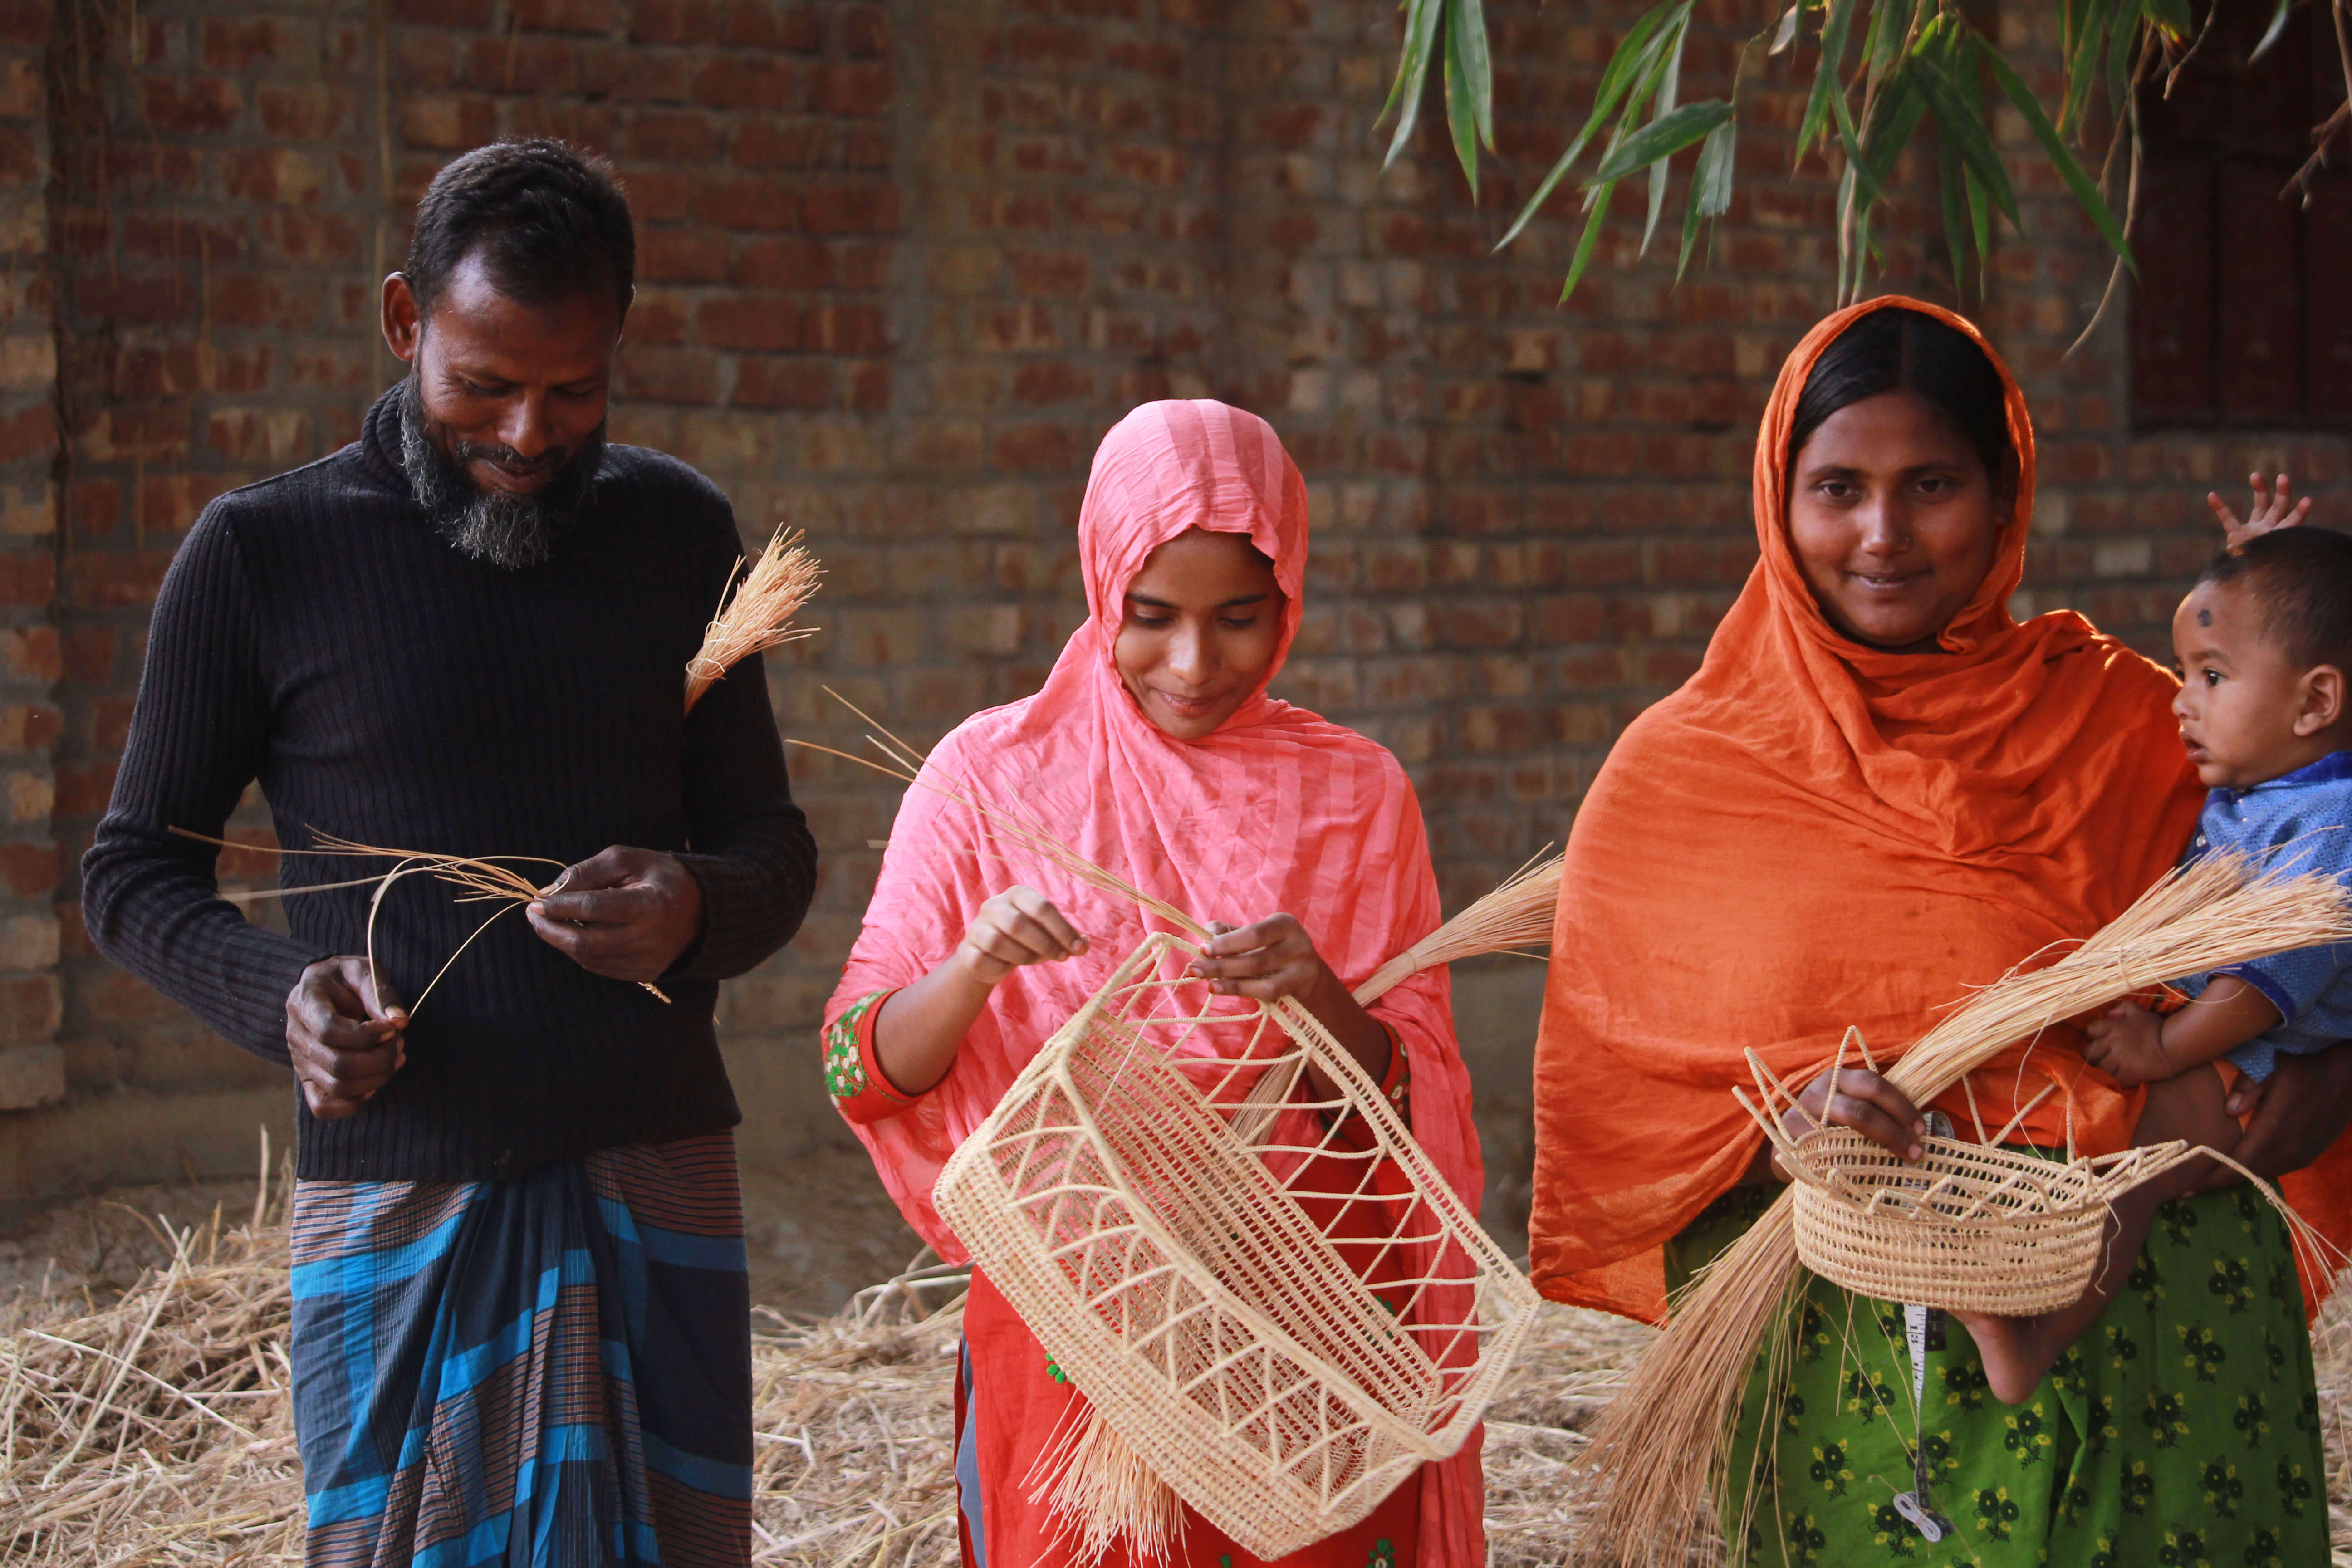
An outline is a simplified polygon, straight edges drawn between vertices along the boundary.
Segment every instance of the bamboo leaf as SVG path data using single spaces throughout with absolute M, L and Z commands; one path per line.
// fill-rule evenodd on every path
M 2079 26 L 2064 50 L 2065 83 L 2057 124 L 2062 131 L 2080 124 L 2093 83 L 2097 79 L 2106 36 L 2106 16 L 2097 5 L 2084 4 Z
M 2259 61 L 2276 44 L 2285 29 L 2294 0 L 2277 0 L 2273 16 L 2263 36 L 2248 57 L 2249 63 Z
M 1840 76 L 1853 13 L 1860 0 L 1828 0 L 1822 37 L 1822 54 L 1797 141 L 1799 157 L 1818 136 L 1825 132 L 1832 98 L 1843 100 L 1843 84 Z
M 1875 9 L 1868 33 L 1865 58 L 1865 80 L 1870 87 L 1876 88 L 1900 63 L 1919 0 L 1874 0 Z
M 1795 41 L 1804 7 L 1801 0 L 1799 4 L 1791 4 L 1779 20 L 1767 53 L 1776 56 L 1787 50 Z
M 1507 246 L 1536 216 L 1622 99 L 1649 70 L 1661 42 L 1660 29 L 1674 12 L 1687 17 L 1691 0 L 1664 0 L 1637 21 L 1612 56 L 1596 92 L 1593 108 L 1586 122 L 1553 166 L 1495 248 Z
M 1466 70 L 1453 31 L 1449 29 L 1444 49 L 1444 86 L 1447 120 L 1452 142 L 1469 185 L 1475 205 L 1478 188 L 1478 138 L 1473 90 L 1466 79 Z
M 1409 0 L 1403 46 L 1397 76 L 1381 115 L 1383 119 L 1393 109 L 1399 112 L 1399 121 L 1382 166 L 1391 165 L 1404 150 L 1416 125 L 1436 28 L 1444 10 L 1444 0 Z
M 1676 29 L 1675 41 L 1659 78 L 1652 122 L 1665 118 L 1675 108 L 1679 85 L 1679 72 L 1687 35 L 1687 19 Z M 1666 197 L 1669 174 L 1669 160 L 1661 159 L 1650 165 L 1648 209 L 1640 253 L 1645 256 L 1654 236 Z
M 1992 242 L 1990 203 L 1987 194 L 1973 174 L 1963 166 L 1963 172 L 1967 187 L 1970 223 L 1980 274 L 1989 264 Z
M 2192 34 L 2195 25 L 2187 0 L 2142 0 L 2141 12 L 2147 21 L 2176 40 L 2186 39 Z
M 2123 229 L 2095 182 L 2075 159 L 2020 75 L 1980 35 L 1974 39 L 1979 56 L 2031 129 L 2089 219 L 2136 277 L 2137 265 Z
M 2020 221 L 2013 192 L 1979 108 L 1933 59 L 1922 56 L 1912 58 L 1910 74 L 1936 116 L 1939 129 L 2014 226 Z
M 1599 186 L 1595 192 L 1559 300 L 1564 305 L 1574 291 L 1591 258 L 1601 225 L 1604 220 L 1616 186 L 1612 183 Z
M 2110 44 L 2106 69 L 2106 87 L 2110 119 L 2119 123 L 2126 110 L 2126 99 L 2132 89 L 2132 78 L 2141 37 L 2140 19 L 2134 0 L 2116 0 L 2116 20 L 2110 32 Z
M 1677 282 L 1687 268 L 1699 232 L 1705 222 L 1727 212 L 1733 193 L 1734 154 L 1736 150 L 1737 121 L 1732 119 L 1710 132 L 1703 142 L 1691 176 L 1676 273 Z
M 1449 58 L 1458 53 L 1468 90 L 1479 142 L 1490 153 L 1494 150 L 1493 77 L 1491 48 L 1483 0 L 1448 0 Z
M 1938 193 L 1956 299 L 1965 295 L 1966 260 L 1970 236 L 1962 165 L 1948 141 L 1938 137 Z
M 1629 136 L 1603 163 L 1588 184 L 1596 185 L 1611 184 L 1659 160 L 1668 158 L 1697 142 L 1730 119 L 1731 104 L 1720 100 L 1711 100 L 1681 107 Z

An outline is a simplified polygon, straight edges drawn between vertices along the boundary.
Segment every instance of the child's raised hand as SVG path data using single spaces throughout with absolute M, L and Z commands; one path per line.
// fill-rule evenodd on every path
M 2260 472 L 2249 475 L 2252 496 L 2246 518 L 2242 521 L 2218 493 L 2209 492 L 2208 503 L 2223 527 L 2227 544 L 2233 548 L 2258 535 L 2281 528 L 2297 526 L 2305 521 L 2314 505 L 2310 498 L 2293 502 L 2291 477 L 2284 472 L 2277 476 L 2275 492 L 2268 485 Z
M 2127 999 L 2117 1004 L 2086 1028 L 2091 1040 L 2085 1049 L 2085 1059 L 2127 1088 L 2173 1076 L 2173 1069 L 2164 1051 L 2161 1037 L 2162 1016 Z

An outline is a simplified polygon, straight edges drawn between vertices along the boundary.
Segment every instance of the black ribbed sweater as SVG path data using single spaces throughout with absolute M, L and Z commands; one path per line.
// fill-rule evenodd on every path
M 85 917 L 95 944 L 247 1050 L 285 1062 L 285 999 L 305 966 L 327 954 L 364 952 L 369 888 L 322 891 L 287 900 L 291 939 L 267 931 L 215 896 L 215 851 L 168 829 L 217 836 L 248 782 L 259 779 L 285 847 L 308 847 L 314 830 L 378 846 L 573 863 L 615 844 L 677 853 L 702 887 L 705 930 L 656 999 L 639 987 L 591 974 L 538 940 L 517 909 L 470 946 L 414 1016 L 405 1068 L 354 1117 L 320 1122 L 299 1106 L 300 1174 L 334 1180 L 468 1179 L 508 1175 L 602 1147 L 707 1133 L 740 1121 L 714 1036 L 716 982 L 748 970 L 788 941 L 810 901 L 815 847 L 790 792 L 760 659 L 748 659 L 684 715 L 684 669 L 741 552 L 730 504 L 688 466 L 640 447 L 608 447 L 584 514 L 545 565 L 512 572 L 469 560 L 442 540 L 413 500 L 397 461 L 398 416 L 389 395 L 370 410 L 361 440 L 318 463 L 217 498 L 191 530 L 159 592 L 138 700 L 110 809 L 83 863 Z M 377 955 L 394 984 L 413 999 L 488 910 L 422 875 L 395 884 L 377 921 Z M 289 888 L 381 874 L 383 862 L 288 855 L 279 879 Z

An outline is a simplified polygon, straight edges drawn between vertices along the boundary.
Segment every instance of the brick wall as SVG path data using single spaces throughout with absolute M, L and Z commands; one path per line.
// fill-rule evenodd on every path
M 0 952 L 5 1041 L 48 1108 L 0 1114 L 0 1198 L 111 1177 L 233 1166 L 285 1094 L 266 1072 L 88 954 L 51 847 L 77 854 L 101 805 L 135 684 L 142 608 L 180 531 L 217 489 L 331 449 L 394 369 L 372 325 L 376 281 L 405 244 L 404 211 L 439 161 L 493 134 L 556 132 L 611 153 L 641 221 L 641 274 L 614 432 L 695 461 L 733 495 L 748 537 L 784 520 L 807 529 L 832 574 L 812 618 L 824 632 L 770 665 L 786 733 L 841 745 L 858 734 L 824 682 L 923 744 L 974 709 L 1033 690 L 1078 613 L 1070 529 L 1094 442 L 1135 401 L 1160 395 L 1226 396 L 1273 419 L 1309 478 L 1317 538 L 1307 626 L 1282 689 L 1392 745 L 1421 785 L 1448 903 L 1459 903 L 1565 830 L 1577 800 L 1624 720 L 1686 674 L 1754 558 L 1745 486 L 1754 421 L 1782 353 L 1830 302 L 1829 184 L 1786 178 L 1797 100 L 1766 75 L 1741 151 L 1745 189 L 1706 268 L 1673 290 L 1670 244 L 1641 261 L 1622 226 L 1573 302 L 1554 304 L 1574 225 L 1547 218 L 1500 256 L 1490 248 L 1635 8 L 1495 0 L 1501 150 L 1474 205 L 1433 121 L 1396 168 L 1380 168 L 1397 11 L 1385 0 L 57 0 L 58 11 L 1 1 L 0 180 L 47 181 L 47 219 L 10 220 L 0 553 L 0 748 L 9 784 Z M 2029 244 L 2006 237 L 1982 319 L 2029 384 L 2044 444 L 2030 606 L 2072 604 L 2154 647 L 2183 579 L 2210 547 L 2202 489 L 2253 465 L 2287 466 L 2346 512 L 2344 438 L 2136 438 L 2125 426 L 2120 321 L 2063 361 L 2105 278 L 2097 247 L 2050 179 L 2020 183 Z M 798 752 L 794 773 L 826 853 L 818 904 L 794 949 L 727 991 L 722 1020 L 757 1161 L 781 1160 L 831 1123 L 815 1090 L 812 1026 L 861 913 L 895 795 L 847 766 Z M 1534 966 L 1465 975 L 1465 1016 L 1507 1167 Z M 1917 209 L 1890 220 L 1888 286 L 1950 298 Z M 1692 38 L 1690 95 L 1722 89 L 1744 34 L 1718 25 Z M 48 513 L 50 402 L 68 419 L 63 531 Z M 2009 6 L 2007 37 L 2053 58 L 2040 9 Z M 60 913 L 65 954 L 47 964 L 39 932 Z

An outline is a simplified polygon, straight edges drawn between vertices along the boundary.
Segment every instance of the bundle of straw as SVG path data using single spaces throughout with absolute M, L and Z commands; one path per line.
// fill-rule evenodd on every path
M 1754 1501 L 1755 1476 L 1730 1476 L 1727 1457 L 1746 1384 L 1760 1346 L 1766 1347 L 1769 1386 L 1781 1386 L 1778 1359 L 1787 1336 L 1778 1331 L 1801 1287 L 1790 1191 L 1783 1191 L 1760 1220 L 1710 1266 L 1675 1306 L 1670 1328 L 1643 1357 L 1625 1394 L 1613 1405 L 1596 1434 L 1588 1468 L 1598 1493 L 1593 1530 L 1581 1556 L 1640 1568 L 1680 1567 L 1711 1526 L 1712 1502 L 1740 1487 L 1741 1529 Z M 2352 940 L 2352 901 L 2335 878 L 2261 873 L 2239 856 L 2215 856 L 2168 875 L 2107 927 L 2044 969 L 2012 973 L 1974 995 L 1918 1040 L 1885 1076 L 1909 1099 L 1923 1105 L 2016 1042 L 2156 984 L 2288 950 Z
M 701 645 L 686 668 L 685 705 L 688 712 L 713 684 L 743 658 L 813 635 L 814 628 L 794 628 L 791 621 L 817 589 L 823 570 L 816 558 L 801 543 L 803 534 L 780 526 L 746 574 L 740 563 L 729 584 L 732 597 L 724 597 L 722 609 L 707 626 Z
M 1548 944 L 1552 935 L 1564 852 L 1531 859 L 1506 880 L 1409 949 L 1387 961 L 1353 993 L 1359 1005 L 1367 1005 L 1415 973 L 1465 958 Z

